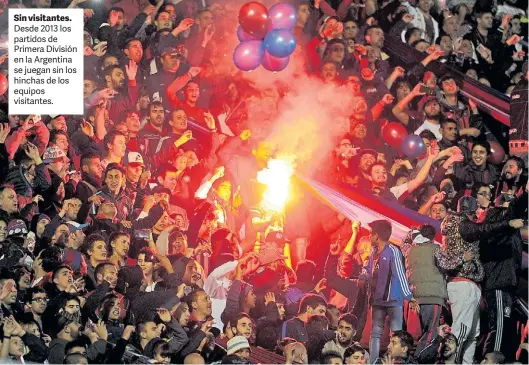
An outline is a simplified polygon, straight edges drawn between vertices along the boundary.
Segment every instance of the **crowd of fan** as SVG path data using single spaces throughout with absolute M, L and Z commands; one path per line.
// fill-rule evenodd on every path
M 232 69 L 228 40 L 234 34 L 239 2 L 213 1 L 206 5 L 192 0 L 150 3 L 122 0 L 108 4 L 95 0 L 24 0 L 9 7 L 84 8 L 85 19 L 84 116 L 2 115 L 0 127 L 0 254 L 1 362 L 98 363 L 249 363 L 260 348 L 279 354 L 275 360 L 289 364 L 436 363 L 512 363 L 528 346 L 520 340 L 513 309 L 522 262 L 527 212 L 527 170 L 523 159 L 512 155 L 494 162 L 489 142 L 496 140 L 473 99 L 462 99 L 454 76 L 425 71 L 430 62 L 441 62 L 507 94 L 527 76 L 523 73 L 526 13 L 512 0 L 499 4 L 481 0 L 419 1 L 295 1 L 298 13 L 296 56 L 306 61 L 301 71 L 354 96 L 347 133 L 338 139 L 318 179 L 330 185 L 343 184 L 391 204 L 399 204 L 431 218 L 431 223 L 412 230 L 400 246 L 390 242 L 393 226 L 386 220 L 373 221 L 367 230 L 298 189 L 282 214 L 261 207 L 262 189 L 255 178 L 276 152 L 265 136 L 273 126 L 249 118 L 247 96 L 279 100 L 284 94 L 272 88 L 261 90 Z M 389 120 L 422 137 L 427 151 L 416 159 L 407 158 L 383 141 L 381 130 Z M 407 71 L 383 51 L 386 39 L 402 41 L 424 54 L 424 61 Z M 417 339 L 403 329 L 418 312 L 421 333 Z M 1 56 L 0 66 L 7 73 L 7 57 Z M 387 316 L 391 335 L 384 331 Z M 387 352 L 380 351 L 389 336 Z M 443 221 L 437 232 L 434 221 Z M 443 245 L 434 241 L 443 234 Z

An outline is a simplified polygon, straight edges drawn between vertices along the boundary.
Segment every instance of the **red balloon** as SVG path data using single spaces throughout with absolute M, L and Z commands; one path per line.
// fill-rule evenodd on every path
M 487 159 L 489 163 L 496 164 L 501 164 L 503 161 L 505 157 L 505 152 L 503 148 L 498 142 L 494 141 L 489 141 L 491 152 Z
M 392 122 L 385 125 L 382 130 L 382 138 L 387 144 L 392 146 L 399 149 L 404 139 L 408 134 L 405 127 L 400 123 L 396 122 Z
M 271 55 L 266 51 L 265 50 L 263 58 L 262 63 L 261 63 L 264 68 L 269 71 L 277 72 L 281 71 L 286 68 L 289 62 L 289 57 L 283 58 L 278 58 Z
M 240 25 L 245 32 L 251 35 L 260 39 L 263 39 L 266 35 L 268 31 L 269 23 L 268 11 L 266 7 L 262 4 L 257 2 L 250 2 L 243 5 L 240 10 L 239 15 L 239 21 Z
M 4 94 L 8 88 L 8 81 L 6 77 L 3 73 L 0 73 L 0 96 Z

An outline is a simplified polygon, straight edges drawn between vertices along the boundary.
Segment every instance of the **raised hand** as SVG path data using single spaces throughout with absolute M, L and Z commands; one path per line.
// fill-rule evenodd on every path
M 438 155 L 440 151 L 440 149 L 437 143 L 434 141 L 430 146 L 428 150 L 428 158 L 436 158 Z
M 269 292 L 265 294 L 264 298 L 265 302 L 265 306 L 269 304 L 268 303 L 277 301 L 276 300 L 275 298 L 275 294 L 273 292 Z
M 84 9 L 83 12 L 84 18 L 90 18 L 95 14 L 93 9 Z
M 432 52 L 431 57 L 433 60 L 437 60 L 438 59 L 446 53 L 444 51 L 440 49 L 436 49 L 436 50 Z
M 143 13 L 147 15 L 147 16 L 151 16 L 155 11 L 155 9 L 156 9 L 154 5 L 149 4 L 144 8 Z
M 185 18 L 177 25 L 178 33 L 185 31 L 192 27 L 195 23 L 194 19 L 190 18 Z
M 212 23 L 209 25 L 208 25 L 204 33 L 204 41 L 203 39 L 204 45 L 210 42 L 214 35 L 215 31 Z
M 0 301 L 2 301 L 6 299 L 12 292 L 12 291 L 15 286 L 13 281 L 9 280 L 10 281 L 6 281 L 2 287 L 0 293 Z
M 447 194 L 443 191 L 435 194 L 430 198 L 433 203 L 434 204 L 438 203 L 444 200 L 446 195 Z
M 511 46 L 520 42 L 521 40 L 520 36 L 516 34 L 515 34 L 509 38 L 506 42 L 507 45 Z
M 165 323 L 167 323 L 171 321 L 171 316 L 170 311 L 164 308 L 158 308 L 157 311 L 157 313 L 160 319 Z
M 414 19 L 414 15 L 407 13 L 402 16 L 402 20 L 407 24 L 408 24 Z
M 317 293 L 321 293 L 327 287 L 326 285 L 327 283 L 325 278 L 323 278 L 317 283 L 314 289 L 315 292 Z
M 85 46 L 84 49 L 84 56 L 86 57 L 90 56 L 94 54 L 94 52 L 90 46 Z
M 147 184 L 151 177 L 151 172 L 147 170 L 148 171 L 143 171 L 143 173 L 141 175 L 138 183 L 139 183 L 140 188 L 144 189 L 147 185 Z
M 122 335 L 122 339 L 127 340 L 129 340 L 131 336 L 135 331 L 135 326 L 131 325 L 127 325 L 124 329 Z
M 394 99 L 394 97 L 390 94 L 385 94 L 382 99 L 382 101 L 385 105 L 389 105 L 393 103 Z
M 42 120 L 41 119 L 40 115 L 31 115 L 27 117 L 21 124 L 22 129 L 26 131 L 32 128 L 38 123 Z
M 125 65 L 126 73 L 129 81 L 130 79 L 131 81 L 136 79 L 136 77 L 138 69 L 138 66 L 135 61 L 129 60 L 129 64 L 127 65 Z
M 13 316 L 9 316 L 11 317 L 7 318 L 4 324 L 3 328 L 4 336 L 11 336 L 16 330 L 17 329 L 16 322 Z
M 404 67 L 398 66 L 394 68 L 393 74 L 398 77 L 403 77 L 405 74 L 405 69 L 403 68 Z
M 338 256 L 340 253 L 341 243 L 339 239 L 338 241 L 331 244 L 330 247 L 330 254 L 333 256 Z
M 94 331 L 100 339 L 105 340 L 105 342 L 108 338 L 108 333 L 107 328 L 105 324 L 101 319 L 95 327 L 94 326 Z
M 209 112 L 204 112 L 204 116 L 207 126 L 210 130 L 214 130 L 216 128 L 214 116 Z
M 193 78 L 197 76 L 202 70 L 202 68 L 200 67 L 193 66 L 192 68 L 191 66 L 188 72 Z
M 0 126 L 0 144 L 3 144 L 7 138 L 11 130 L 11 129 L 8 123 L 1 123 Z
M 360 44 L 356 45 L 355 46 L 355 52 L 359 53 L 361 55 L 365 55 L 367 54 L 367 50 L 366 50 L 365 46 L 364 46 Z
M 422 83 L 417 83 L 419 84 L 416 84 L 414 88 L 413 88 L 411 92 L 413 95 L 420 96 L 425 95 L 425 93 L 421 91 L 421 88 L 426 86 Z
M 37 147 L 31 143 L 29 142 L 27 142 L 25 146 L 25 151 L 26 155 L 34 161 L 39 160 L 40 158 L 40 154 Z
M 504 14 L 502 19 L 501 26 L 499 26 L 505 30 L 509 27 L 510 20 L 512 19 L 513 15 L 511 14 Z
M 85 120 L 83 120 L 80 125 L 81 131 L 87 136 L 91 138 L 94 136 L 94 128 L 91 123 Z
M 105 55 L 107 50 L 107 42 L 105 41 L 103 41 L 94 46 L 94 54 L 99 57 L 101 57 Z
M 183 283 L 179 285 L 177 289 L 177 297 L 182 298 L 185 294 L 184 290 L 185 290 L 186 285 L 187 284 Z

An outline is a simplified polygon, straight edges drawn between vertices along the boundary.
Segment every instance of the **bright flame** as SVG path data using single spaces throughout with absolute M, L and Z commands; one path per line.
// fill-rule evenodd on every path
M 270 159 L 266 168 L 258 172 L 257 181 L 267 186 L 261 202 L 261 206 L 265 211 L 282 212 L 289 198 L 290 186 L 290 180 L 294 170 L 293 163 L 285 158 L 280 158 L 276 159 Z

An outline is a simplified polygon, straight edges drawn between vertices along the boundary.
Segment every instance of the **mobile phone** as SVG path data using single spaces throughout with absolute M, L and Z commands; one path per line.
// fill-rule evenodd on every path
M 428 95 L 433 95 L 435 94 L 435 90 L 431 88 L 425 86 L 421 86 L 420 88 L 420 92 L 425 94 Z
M 143 230 L 135 230 L 134 232 L 134 236 L 135 238 L 148 240 L 150 237 L 150 231 L 146 229 L 141 229 Z
M 481 44 L 479 44 L 476 49 L 478 53 L 479 52 L 480 52 L 484 50 L 484 46 Z

